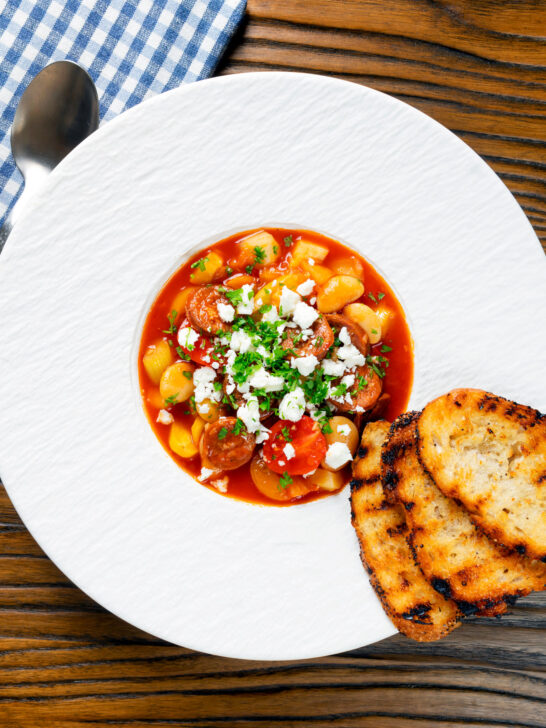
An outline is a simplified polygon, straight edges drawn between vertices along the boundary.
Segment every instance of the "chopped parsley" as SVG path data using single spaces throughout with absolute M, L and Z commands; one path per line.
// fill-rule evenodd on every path
M 249 264 L 245 268 L 246 273 L 251 276 L 254 266 Z
M 263 304 L 259 309 L 258 313 L 263 314 L 269 311 L 273 308 L 272 304 Z
M 357 391 L 361 391 L 362 390 L 368 385 L 368 380 L 367 382 L 366 378 L 361 375 L 358 375 L 358 380 Z
M 369 292 L 368 295 L 368 296 L 373 302 L 377 303 L 377 300 L 373 293 Z
M 169 327 L 167 330 L 163 330 L 163 333 L 174 335 L 176 334 L 176 327 L 175 322 L 178 315 L 177 310 L 173 310 L 167 316 L 169 323 Z
M 197 268 L 201 271 L 204 272 L 206 269 L 206 262 L 209 260 L 208 257 L 204 257 L 192 263 L 190 267 L 193 269 Z
M 329 421 L 325 420 L 321 427 L 321 430 L 323 434 L 330 434 L 334 431 L 333 430 Z
M 292 245 L 293 241 L 293 237 L 291 234 L 283 239 L 286 247 L 290 247 Z
M 227 435 L 228 433 L 228 429 L 225 427 L 223 427 L 219 430 L 218 435 L 218 439 L 220 440 L 224 439 Z
M 292 437 L 290 435 L 290 431 L 288 427 L 289 426 L 284 426 L 281 431 L 282 435 L 283 436 L 285 441 L 288 443 L 292 441 Z
M 332 396 L 336 397 L 340 397 L 345 395 L 347 392 L 347 385 L 343 383 L 341 383 L 335 387 L 336 388 L 332 390 Z
M 165 404 L 166 405 L 170 406 L 176 404 L 179 393 L 172 395 L 164 400 Z
M 380 291 L 377 295 L 378 300 L 381 300 L 385 297 L 385 293 L 381 292 Z
M 384 344 L 383 346 L 382 344 L 381 351 L 382 353 L 386 353 L 392 351 L 392 347 L 389 346 Z
M 229 266 L 227 266 L 226 269 L 226 274 L 229 276 L 233 273 L 233 269 Z
M 279 249 L 277 245 L 274 245 L 273 247 L 273 251 L 274 255 L 277 255 L 279 251 Z
M 289 485 L 293 483 L 293 480 L 291 476 L 285 471 L 279 480 L 279 484 L 280 488 L 284 489 Z
M 188 379 L 192 379 L 193 374 L 192 373 L 191 371 L 183 371 L 183 375 Z
M 192 358 L 179 346 L 177 346 L 175 350 L 177 354 L 181 359 L 185 361 L 188 361 Z
M 322 336 L 318 336 L 315 343 L 315 348 L 319 348 L 323 345 L 324 341 L 324 339 Z
M 262 246 L 255 246 L 254 249 L 254 256 L 255 254 L 254 264 L 257 265 L 263 263 L 266 257 L 266 253 Z
M 232 432 L 234 435 L 238 435 L 245 430 L 245 426 L 243 422 L 239 419 L 237 419 Z
M 221 289 L 221 292 L 225 294 L 230 303 L 235 307 L 241 303 L 242 303 L 243 293 L 243 288 L 239 289 L 235 289 L 231 290 L 227 289 Z

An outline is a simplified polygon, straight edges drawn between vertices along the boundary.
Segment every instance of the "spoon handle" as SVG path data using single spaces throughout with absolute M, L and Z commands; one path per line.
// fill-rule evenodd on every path
M 12 229 L 11 216 L 8 216 L 4 224 L 0 230 L 0 254 L 4 247 L 10 233 Z

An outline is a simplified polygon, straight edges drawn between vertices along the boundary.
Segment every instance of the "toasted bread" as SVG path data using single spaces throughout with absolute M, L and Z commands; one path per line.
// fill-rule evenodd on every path
M 382 450 L 382 471 L 384 488 L 404 507 L 409 530 L 408 539 L 418 563 L 425 576 L 435 589 L 445 596 L 453 598 L 465 615 L 478 614 L 500 614 L 519 597 L 546 586 L 546 566 L 539 561 L 532 561 L 498 544 L 479 531 L 464 508 L 452 499 L 445 496 L 425 472 L 417 457 L 416 434 L 419 412 L 401 415 L 393 424 Z
M 369 574 L 372 585 L 393 623 L 405 635 L 419 641 L 430 641 L 439 639 L 459 625 L 458 610 L 454 602 L 445 598 L 436 592 L 426 580 L 416 563 L 406 539 L 407 528 L 403 509 L 397 504 L 389 504 L 385 499 L 380 477 L 380 447 L 389 429 L 389 423 L 382 421 L 367 424 L 362 437 L 361 462 L 354 463 L 354 473 L 365 473 L 366 479 L 355 478 L 351 484 L 352 522 L 360 543 L 362 561 Z
M 421 462 L 436 484 L 445 495 L 457 499 L 467 508 L 476 524 L 493 539 L 532 558 L 546 560 L 546 418 L 537 411 L 483 391 L 470 389 L 458 389 L 434 400 L 425 407 L 417 425 L 418 451 Z

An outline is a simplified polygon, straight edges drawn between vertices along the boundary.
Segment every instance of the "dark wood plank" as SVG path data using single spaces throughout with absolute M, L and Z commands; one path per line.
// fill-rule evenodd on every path
M 168 645 L 115 618 L 75 588 L 47 558 L 27 532 L 0 485 L 0 728 L 147 728 L 157 726 L 246 728 L 250 726 L 410 728 L 546 727 L 546 593 L 530 595 L 500 619 L 469 622 L 439 643 L 419 645 L 399 636 L 345 654 L 313 660 L 273 663 L 227 660 Z M 334 75 L 388 92 L 438 119 L 478 152 L 502 178 L 522 206 L 541 241 L 546 246 L 546 42 L 546 3 L 535 0 L 507 3 L 500 0 L 388 0 L 249 0 L 246 20 L 217 73 L 280 69 Z

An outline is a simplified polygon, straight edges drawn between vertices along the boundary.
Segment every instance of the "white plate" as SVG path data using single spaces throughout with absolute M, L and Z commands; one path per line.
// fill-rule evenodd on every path
M 106 608 L 137 626 L 174 643 L 225 656 L 260 659 L 306 658 L 351 649 L 386 637 L 396 632 L 377 602 L 360 563 L 357 544 L 351 525 L 347 491 L 318 502 L 283 509 L 253 506 L 216 495 L 187 477 L 160 447 L 142 412 L 136 376 L 136 351 L 144 315 L 156 291 L 192 248 L 233 231 L 271 224 L 314 228 L 354 245 L 383 271 L 406 305 L 416 343 L 416 377 L 410 407 L 417 408 L 454 386 L 480 387 L 546 410 L 544 316 L 546 308 L 545 259 L 531 227 L 507 189 L 479 157 L 443 127 L 406 105 L 368 88 L 317 76 L 273 73 L 232 76 L 194 84 L 150 100 L 102 127 L 54 171 L 43 194 L 11 236 L 0 261 L 0 471 L 11 499 L 37 541 L 69 578 Z

